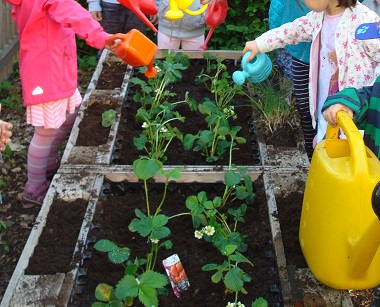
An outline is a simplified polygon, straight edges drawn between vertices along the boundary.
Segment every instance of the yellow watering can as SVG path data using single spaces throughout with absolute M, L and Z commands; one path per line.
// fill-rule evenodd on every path
M 334 289 L 346 290 L 353 289 L 357 290 L 372 288 L 380 284 L 380 181 L 380 162 L 370 149 L 365 146 L 361 135 L 353 121 L 346 112 L 340 111 L 337 115 L 337 127 L 328 126 L 325 140 L 317 144 L 312 159 L 306 184 L 300 223 L 299 238 L 302 250 L 307 263 L 311 271 L 320 282 Z M 338 139 L 339 126 L 348 139 Z
M 170 0 L 169 3 L 169 10 L 166 12 L 165 17 L 170 20 L 176 20 L 181 19 L 184 15 L 183 11 L 188 14 L 194 16 L 202 14 L 207 8 L 208 4 L 203 5 L 201 8 L 195 11 L 192 11 L 188 9 L 190 6 L 194 1 L 195 0 Z

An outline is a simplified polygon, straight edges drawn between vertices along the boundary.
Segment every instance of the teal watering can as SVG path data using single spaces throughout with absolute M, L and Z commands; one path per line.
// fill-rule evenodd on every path
M 241 63 L 242 71 L 236 71 L 232 74 L 232 78 L 236 85 L 243 85 L 246 79 L 253 83 L 259 83 L 267 79 L 270 74 L 272 70 L 272 63 L 269 57 L 264 53 L 260 53 L 256 55 L 253 59 L 247 62 L 247 58 L 250 56 L 251 52 L 246 52 L 243 57 Z

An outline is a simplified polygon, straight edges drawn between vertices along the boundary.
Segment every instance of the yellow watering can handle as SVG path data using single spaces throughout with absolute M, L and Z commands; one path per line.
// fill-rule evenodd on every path
M 188 9 L 184 9 L 184 10 L 188 15 L 195 16 L 202 14 L 207 8 L 208 7 L 208 3 L 206 4 L 204 4 L 201 8 L 196 11 L 192 11 Z
M 326 132 L 326 139 L 338 139 L 339 132 L 340 128 L 339 125 L 337 125 L 334 127 L 333 127 L 329 124 L 328 124 Z
M 339 134 L 339 128 L 341 128 L 347 138 L 350 150 L 350 159 L 352 170 L 355 172 L 364 174 L 369 175 L 368 168 L 366 148 L 364 143 L 363 138 L 352 119 L 347 112 L 343 111 L 339 111 L 336 116 L 337 118 L 337 127 L 332 127 L 329 123 L 326 131 L 326 139 L 337 139 Z

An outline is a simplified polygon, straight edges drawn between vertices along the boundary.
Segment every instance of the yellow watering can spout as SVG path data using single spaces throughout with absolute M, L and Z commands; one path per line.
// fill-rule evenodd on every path
M 200 15 L 201 14 L 207 9 L 208 5 L 208 4 L 203 5 L 199 10 L 193 11 L 188 9 L 191 5 L 193 2 L 193 0 L 169 0 L 169 5 L 170 9 L 166 12 L 165 16 L 167 19 L 175 21 L 176 20 L 181 19 L 184 15 L 183 11 L 192 16 Z
M 312 159 L 306 184 L 301 216 L 299 237 L 302 250 L 309 267 L 312 272 L 319 281 L 332 288 L 344 290 L 353 289 L 365 289 L 372 288 L 380 284 L 380 200 L 380 162 L 371 150 L 364 145 L 363 139 L 355 124 L 346 112 L 340 111 L 337 115 L 338 126 L 334 128 L 328 126 L 326 133 L 326 139 L 317 144 Z M 346 139 L 338 139 L 339 128 L 343 129 Z
M 352 271 L 352 275 L 356 278 L 366 275 L 369 268 L 376 255 L 376 253 L 380 244 L 380 225 L 379 221 L 374 220 L 371 225 L 369 225 L 366 232 L 355 242 L 351 242 L 351 251 Z

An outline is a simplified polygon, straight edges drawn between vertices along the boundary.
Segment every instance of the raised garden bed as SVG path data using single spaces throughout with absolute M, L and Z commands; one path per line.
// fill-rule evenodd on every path
M 94 73 L 87 91 L 85 95 L 78 115 L 61 161 L 61 165 L 68 164 L 109 164 L 112 158 L 112 151 L 115 144 L 116 135 L 120 121 L 120 116 L 126 93 L 128 84 L 128 80 L 133 68 L 127 65 L 107 50 L 105 50 L 100 58 L 96 69 Z M 102 120 L 102 113 L 111 109 L 116 110 L 116 116 L 114 121 L 110 127 L 103 127 L 101 122 Z
M 138 192 L 140 184 L 132 169 L 133 158 L 125 159 L 123 151 L 132 147 L 125 144 L 125 137 L 133 124 L 125 116 L 132 98 L 127 93 L 132 72 L 128 66 L 120 88 L 103 90 L 96 87 L 105 63 L 116 60 L 105 51 L 102 56 L 90 87 L 65 151 L 61 167 L 56 175 L 43 205 L 35 227 L 30 236 L 2 302 L 1 306 L 33 304 L 81 306 L 90 306 L 94 299 L 93 294 L 96 283 L 106 282 L 115 283 L 120 277 L 120 267 L 110 267 L 103 254 L 93 249 L 95 241 L 102 238 L 116 241 L 121 245 L 137 244 L 141 246 L 145 243 L 129 232 L 127 228 L 131 218 L 131 212 L 136 206 L 131 196 Z M 252 137 L 246 145 L 249 158 L 244 157 L 241 161 L 246 162 L 247 173 L 255 184 L 256 200 L 248 212 L 243 227 L 249 234 L 249 258 L 254 265 L 249 271 L 253 281 L 247 284 L 248 295 L 240 298 L 247 305 L 257 297 L 264 297 L 273 306 L 292 306 L 298 301 L 304 300 L 310 293 L 310 285 L 318 289 L 311 297 L 330 302 L 340 301 L 345 306 L 350 306 L 347 292 L 330 291 L 317 283 L 310 275 L 300 256 L 294 236 L 296 231 L 291 225 L 297 226 L 297 215 L 302 205 L 300 201 L 308 166 L 307 157 L 298 141 L 293 149 L 285 148 L 286 154 L 281 157 L 281 148 L 274 150 L 275 145 L 267 145 L 253 127 L 251 111 L 242 116 L 247 128 L 247 138 Z M 209 272 L 199 270 L 203 260 L 212 256 L 212 252 L 195 257 L 196 252 L 210 248 L 206 242 L 196 240 L 188 219 L 184 219 L 172 225 L 176 232 L 183 232 L 183 236 L 173 233 L 174 248 L 162 254 L 159 263 L 165 256 L 178 253 L 190 278 L 190 289 L 178 300 L 170 291 L 168 296 L 160 298 L 160 306 L 193 306 L 207 302 L 214 306 L 225 306 L 232 296 L 225 293 L 221 284 L 211 284 Z M 50 215 L 56 203 L 65 202 L 74 204 L 78 201 L 87 205 L 77 240 L 68 256 L 72 261 L 59 268 L 55 274 L 51 271 L 39 271 L 28 266 L 38 262 L 32 258 L 33 251 L 39 249 L 38 244 L 43 231 L 56 232 L 47 227 Z M 228 169 L 227 163 L 206 165 L 194 159 L 194 164 L 182 162 L 164 165 L 166 171 L 184 166 L 180 179 L 175 180 L 169 194 L 182 204 L 189 188 L 192 193 L 207 186 L 218 187 Z M 109 129 L 108 141 L 99 145 L 76 145 L 81 131 L 80 126 L 93 102 L 99 103 L 99 99 L 116 108 L 119 120 Z M 217 51 L 215 55 L 237 60 L 241 57 L 240 53 Z M 167 161 L 177 161 L 183 154 L 178 147 Z M 182 211 L 180 206 L 167 205 L 168 214 Z M 156 176 L 150 183 L 162 184 L 163 176 Z M 327 299 L 320 293 L 334 293 L 335 300 Z M 195 239 L 191 245 L 183 247 L 179 244 Z M 200 57 L 199 53 L 191 53 L 193 57 Z M 206 287 L 201 285 L 199 281 L 206 282 Z M 293 229 L 288 236 L 287 229 Z M 123 98 L 127 94 L 127 104 Z M 282 211 L 284 202 L 286 209 Z
M 168 225 L 172 233 L 168 238 L 174 243 L 171 250 L 162 250 L 157 261 L 158 266 L 157 271 L 165 274 L 161 261 L 173 254 L 178 254 L 184 267 L 190 282 L 190 287 L 187 291 L 182 293 L 180 298 L 176 298 L 173 292 L 159 297 L 161 306 L 195 306 L 205 302 L 213 306 L 223 306 L 228 301 L 233 301 L 233 294 L 224 293 L 224 286 L 220 283 L 215 285 L 211 280 L 211 272 L 202 272 L 201 267 L 207 263 L 219 263 L 223 262 L 223 257 L 210 243 L 195 238 L 193 225 L 189 214 L 173 219 Z M 259 297 L 264 293 L 271 293 L 270 297 L 265 297 L 271 304 L 280 305 L 281 301 L 280 286 L 271 238 L 270 225 L 262 221 L 268 220 L 268 212 L 266 207 L 265 196 L 259 191 L 255 204 L 248 209 L 245 223 L 240 224 L 247 236 L 248 251 L 244 254 L 252 261 L 253 266 L 247 265 L 243 267 L 253 280 L 245 285 L 248 295 L 242 295 L 240 300 L 248 306 L 251 299 Z M 97 214 L 94 219 L 95 227 L 89 234 L 92 241 L 103 239 L 111 240 L 121 246 L 125 246 L 131 249 L 133 257 L 144 257 L 148 246 L 146 240 L 126 230 L 125 225 L 129 225 L 134 215 L 134 210 L 136 206 L 144 211 L 144 193 L 141 184 L 119 183 L 108 183 L 110 189 L 109 194 L 103 196 L 100 200 Z M 95 299 L 95 287 L 100 283 L 105 282 L 114 286 L 123 276 L 123 268 L 108 261 L 106 254 L 90 248 L 91 257 L 84 261 L 83 268 L 89 273 L 80 279 L 83 287 L 73 298 L 73 305 L 80 306 L 91 306 Z M 163 207 L 162 213 L 171 216 L 181 213 L 186 212 L 185 201 L 187 196 L 196 194 L 200 191 L 205 191 L 209 197 L 219 194 L 224 188 L 223 184 L 205 183 L 181 184 L 173 183 L 166 202 Z M 155 184 L 150 191 L 151 201 L 157 204 L 162 196 L 162 184 Z

